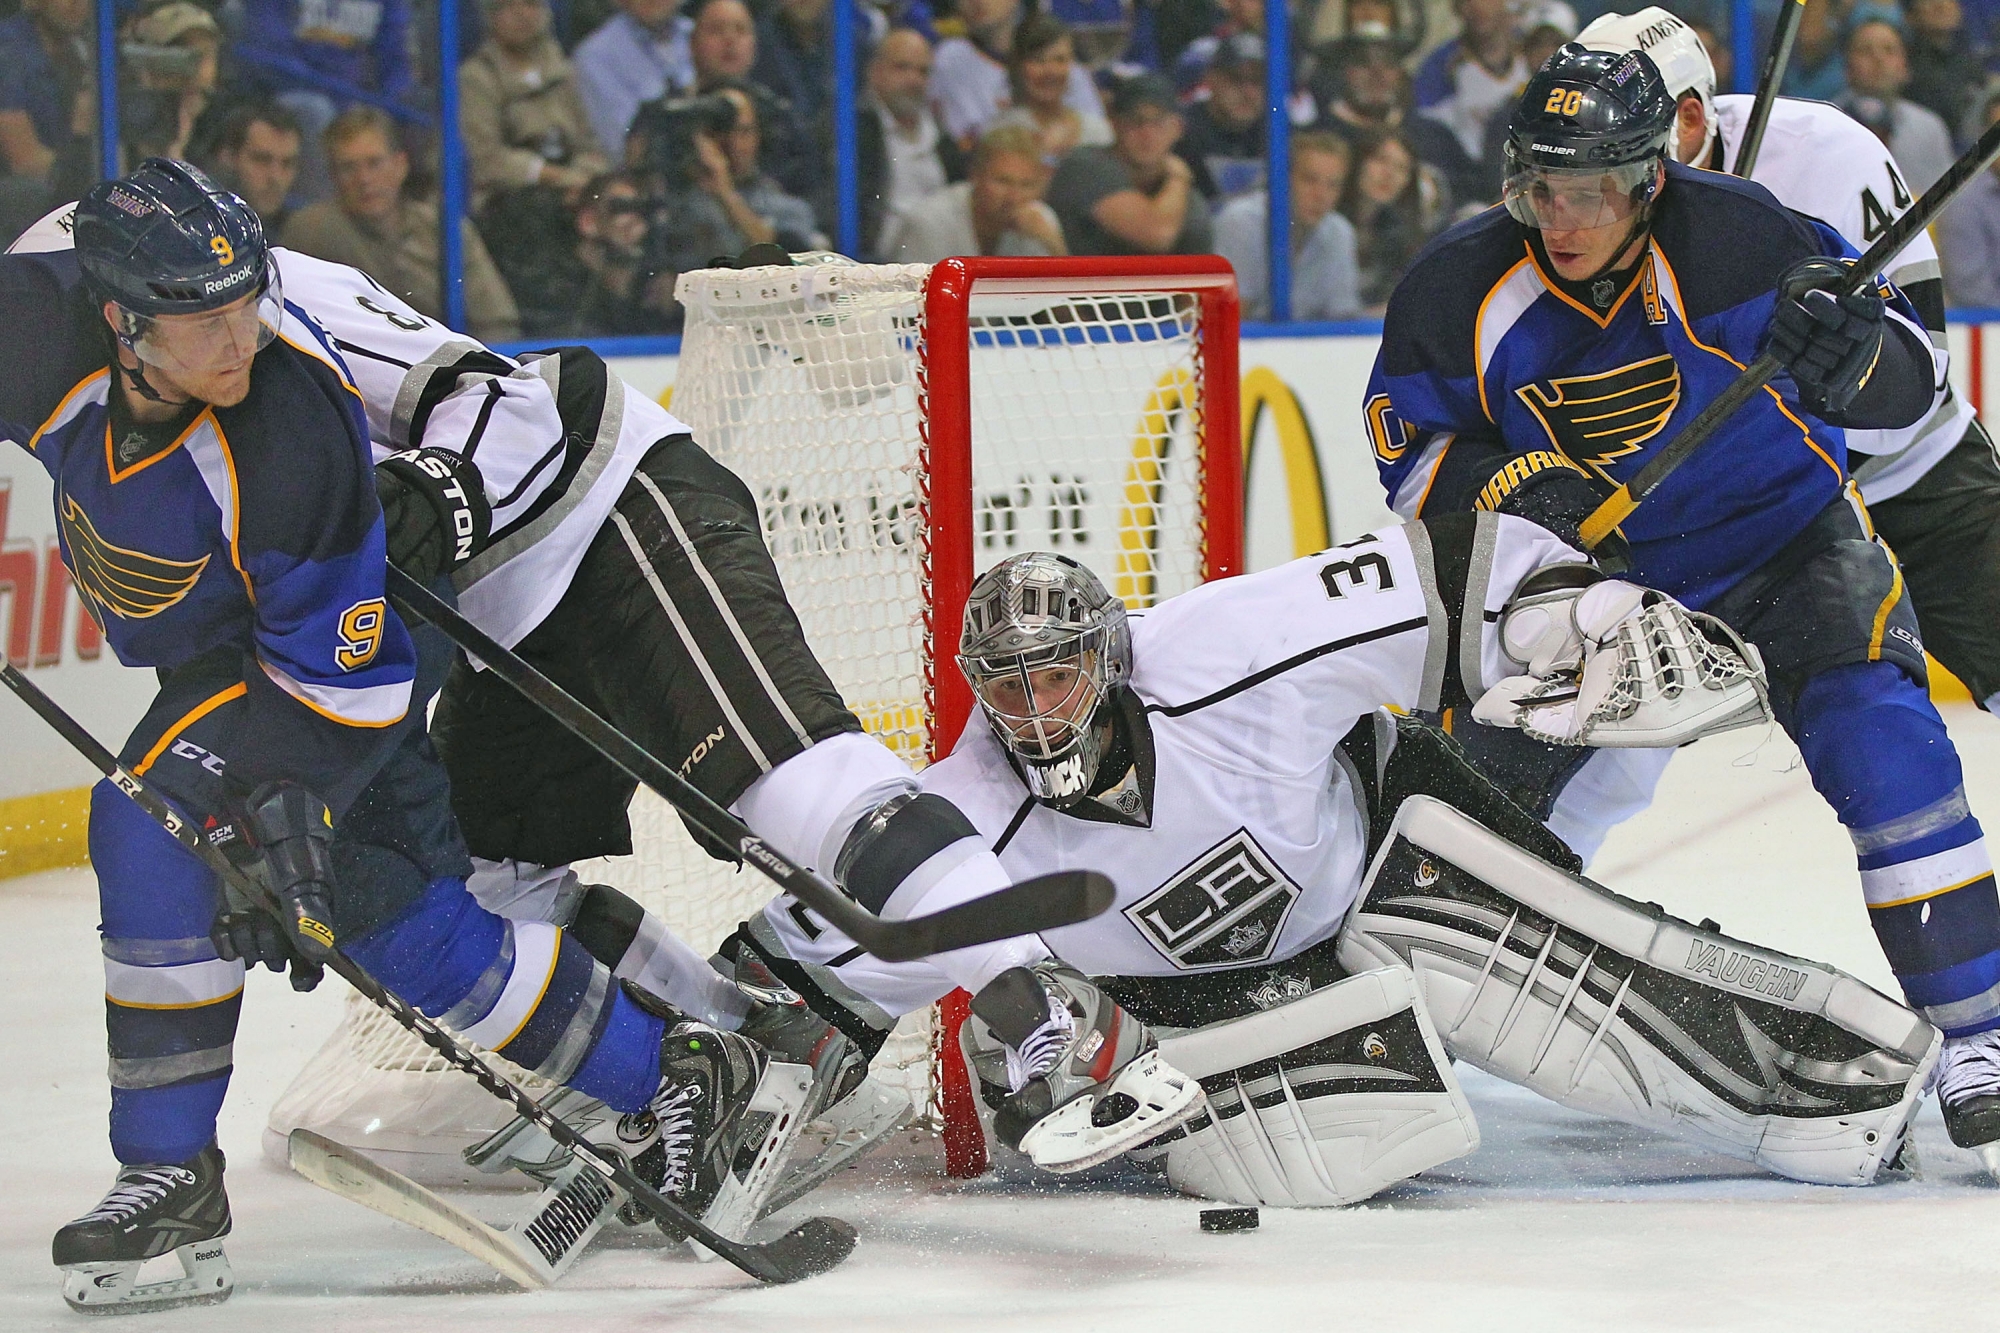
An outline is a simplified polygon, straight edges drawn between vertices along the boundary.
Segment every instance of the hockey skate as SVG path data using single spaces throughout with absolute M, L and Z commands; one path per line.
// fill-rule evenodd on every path
M 987 1085 L 1008 1090 L 997 1102 L 993 1123 L 996 1135 L 1047 1171 L 1069 1173 L 1104 1162 L 1187 1121 L 1206 1105 L 1201 1084 L 1166 1064 L 1153 1033 L 1069 965 L 1047 961 L 1032 968 L 1012 968 L 982 988 L 970 1005 L 975 1021 L 961 1029 L 968 1059 Z
M 233 1289 L 233 1276 L 220 1239 L 230 1232 L 231 1218 L 223 1182 L 225 1158 L 217 1146 L 212 1144 L 186 1163 L 132 1165 L 121 1168 L 114 1186 L 94 1210 L 62 1227 L 53 1238 L 52 1258 L 65 1274 L 63 1296 L 72 1309 L 89 1314 L 119 1314 L 225 1301 Z M 139 1283 L 139 1273 L 147 1260 L 174 1252 L 184 1270 L 182 1277 Z
M 1937 1067 L 1935 1088 L 1949 1137 L 1955 1145 L 1975 1151 L 1991 1177 L 2000 1182 L 2000 1030 L 1944 1040 Z

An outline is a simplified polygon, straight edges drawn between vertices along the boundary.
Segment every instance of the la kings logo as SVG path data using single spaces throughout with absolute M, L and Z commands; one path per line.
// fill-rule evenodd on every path
M 1198 857 L 1152 894 L 1124 909 L 1124 914 L 1171 963 L 1184 970 L 1201 971 L 1263 961 L 1271 955 L 1282 927 L 1300 892 L 1245 829 L 1240 829 Z

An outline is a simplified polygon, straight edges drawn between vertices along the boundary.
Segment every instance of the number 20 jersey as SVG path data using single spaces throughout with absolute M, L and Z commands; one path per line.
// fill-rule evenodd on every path
M 1146 736 L 1135 747 L 1141 782 L 1151 787 L 1148 827 L 1097 811 L 1093 819 L 1034 802 L 983 718 L 975 713 L 952 754 L 921 773 L 921 784 L 963 810 L 1015 880 L 1060 870 L 1093 869 L 1111 876 L 1118 890 L 1114 908 L 1094 920 L 1043 933 L 1050 950 L 1090 974 L 1170 975 L 1281 961 L 1336 934 L 1365 873 L 1367 821 L 1360 782 L 1339 744 L 1359 722 L 1384 706 L 1410 711 L 1459 706 L 1518 669 L 1499 652 L 1498 614 L 1518 583 L 1536 568 L 1581 557 L 1539 527 L 1510 516 L 1459 514 L 1385 529 L 1258 574 L 1212 582 L 1132 617 L 1134 667 L 1126 707 Z

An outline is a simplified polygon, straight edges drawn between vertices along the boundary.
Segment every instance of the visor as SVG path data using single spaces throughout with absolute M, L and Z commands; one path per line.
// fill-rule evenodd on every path
M 267 262 L 261 287 L 256 297 L 217 310 L 185 315 L 135 315 L 129 342 L 138 358 L 178 379 L 197 379 L 237 367 L 252 358 L 275 338 L 283 313 L 282 282 L 275 266 Z
M 1638 207 L 1641 195 L 1653 182 L 1659 159 L 1652 158 L 1609 168 L 1574 170 L 1524 167 L 1511 173 L 1503 183 L 1503 201 L 1510 215 L 1526 226 L 1542 230 L 1570 231 L 1611 225 L 1629 218 Z

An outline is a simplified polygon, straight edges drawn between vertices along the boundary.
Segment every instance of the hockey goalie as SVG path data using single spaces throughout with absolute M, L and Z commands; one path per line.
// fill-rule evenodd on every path
M 1089 866 L 1116 879 L 1115 909 L 1085 924 L 911 964 L 883 964 L 783 899 L 747 925 L 732 947 L 840 1024 L 881 1028 L 959 984 L 975 994 L 962 1039 L 1002 1140 L 1048 1171 L 1074 1171 L 1129 1152 L 1155 1158 L 1184 1192 L 1247 1205 L 1348 1204 L 1477 1146 L 1479 1131 L 1451 1070 L 1462 1059 L 1568 1106 L 1652 1128 L 1797 1180 L 1863 1186 L 1895 1163 L 1939 1048 L 1939 1032 L 1912 1010 L 1835 969 L 1723 936 L 1591 883 L 1563 845 L 1466 764 L 1449 736 L 1416 716 L 1476 717 L 1570 745 L 1672 745 L 1770 719 L 1759 656 L 1724 626 L 1659 594 L 1604 576 L 1548 532 L 1515 517 L 1464 513 L 1384 529 L 1264 573 L 1218 582 L 1131 615 L 1087 569 L 1057 554 L 1019 554 L 979 578 L 970 593 L 959 656 L 980 708 L 952 754 L 922 775 L 923 792 L 837 848 L 839 879 L 873 909 L 950 867 L 950 849 L 913 868 L 910 846 L 937 846 L 937 820 L 958 820 L 959 846 L 991 845 L 1012 876 Z M 788 853 L 826 865 L 828 849 L 797 847 Z

